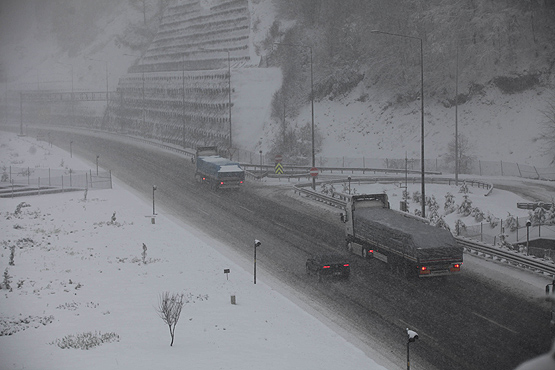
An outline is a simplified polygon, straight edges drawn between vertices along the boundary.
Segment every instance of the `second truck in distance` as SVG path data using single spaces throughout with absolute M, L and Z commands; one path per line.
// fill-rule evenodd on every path
M 193 160 L 196 164 L 195 177 L 198 182 L 207 183 L 213 190 L 222 189 L 238 189 L 245 179 L 245 172 L 240 166 L 238 162 L 231 161 L 230 159 L 224 158 L 218 155 L 217 147 L 212 146 L 208 147 L 198 147 L 196 151 L 196 155 Z
M 341 215 L 342 220 L 345 224 L 347 249 L 352 252 L 365 258 L 375 258 L 387 263 L 394 269 L 404 273 L 408 276 L 428 277 L 433 276 L 450 275 L 459 272 L 463 263 L 463 248 L 458 246 L 454 237 L 450 231 L 430 225 L 426 220 L 409 214 L 390 209 L 388 198 L 386 194 L 369 194 L 365 195 L 355 195 L 347 202 L 346 213 Z

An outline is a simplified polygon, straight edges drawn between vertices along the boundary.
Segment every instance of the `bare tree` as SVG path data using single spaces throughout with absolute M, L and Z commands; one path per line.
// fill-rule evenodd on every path
M 164 322 L 168 325 L 170 333 L 171 339 L 170 346 L 173 346 L 174 339 L 175 333 L 175 328 L 180 316 L 182 308 L 185 302 L 184 299 L 184 294 L 171 293 L 167 292 L 163 292 L 159 298 L 159 304 L 157 308 L 157 312 Z

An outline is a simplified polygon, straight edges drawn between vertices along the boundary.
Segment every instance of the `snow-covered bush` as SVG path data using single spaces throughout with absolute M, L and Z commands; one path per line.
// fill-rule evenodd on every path
M 504 247 L 506 247 L 510 249 L 514 249 L 513 248 L 512 244 L 507 241 L 508 235 L 503 233 L 498 235 L 499 240 L 498 245 Z
M 469 189 L 467 183 L 465 182 L 464 181 L 459 190 L 459 193 L 467 194 L 469 193 Z
M 12 266 L 16 265 L 15 264 L 14 261 L 15 249 L 15 245 L 9 246 L 10 250 L 9 265 Z
M 421 201 L 422 197 L 420 192 L 419 191 L 415 191 L 414 193 L 413 191 L 412 199 L 414 203 L 421 203 Z
M 486 217 L 486 222 L 488 222 L 491 228 L 496 228 L 499 223 L 499 219 L 497 218 L 493 215 L 488 212 L 487 216 Z
M 455 229 L 456 235 L 460 235 L 461 230 L 462 231 L 466 231 L 466 226 L 464 222 L 462 220 L 458 219 L 455 224 Z
M 464 195 L 464 197 L 463 201 L 457 210 L 457 213 L 461 214 L 466 217 L 467 216 L 469 216 L 472 212 L 472 202 L 469 198 L 468 195 Z
M 115 342 L 113 341 L 119 342 L 119 335 L 112 332 L 103 334 L 95 331 L 94 333 L 90 332 L 82 333 L 75 335 L 68 335 L 61 339 L 57 339 L 50 343 L 59 347 L 63 349 L 67 349 L 71 348 L 76 349 L 87 350 L 105 343 Z
M 476 221 L 477 222 L 482 222 L 485 218 L 484 212 L 482 211 L 477 207 L 476 207 L 472 209 L 471 215 Z
M 430 196 L 432 197 L 426 197 L 426 204 L 429 208 L 430 212 L 437 212 L 439 209 L 440 208 L 438 203 L 434 195 Z
M 508 217 L 505 219 L 504 224 L 503 224 L 505 228 L 507 228 L 511 231 L 516 231 L 516 230 L 518 227 L 518 222 L 517 218 L 509 213 L 508 212 Z
M 21 315 L 15 318 L 5 317 L 0 317 L 0 336 L 7 336 L 12 335 L 18 332 L 31 328 L 31 327 L 38 328 L 42 325 L 42 327 L 54 321 L 54 316 L 33 316 L 21 317 Z
M 455 199 L 454 195 L 449 192 L 446 193 L 445 198 L 444 210 L 446 215 L 453 213 L 455 210 Z
M 9 275 L 9 271 L 8 268 L 6 268 L 3 275 L 3 280 L 1 285 L 0 283 L 0 289 L 5 289 L 9 291 L 12 291 L 11 285 L 12 281 L 12 277 L 13 276 Z
M 146 258 L 147 256 L 147 247 L 145 243 L 143 243 L 142 247 L 143 245 L 142 260 L 143 264 L 147 264 Z

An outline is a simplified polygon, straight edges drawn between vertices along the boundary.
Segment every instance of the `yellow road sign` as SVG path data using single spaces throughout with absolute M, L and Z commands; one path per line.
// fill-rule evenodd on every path
M 283 169 L 283 165 L 280 163 L 276 163 L 275 166 L 275 174 L 283 174 L 284 170 Z

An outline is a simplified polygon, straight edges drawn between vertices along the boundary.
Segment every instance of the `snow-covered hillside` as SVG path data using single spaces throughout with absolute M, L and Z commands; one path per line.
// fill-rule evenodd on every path
M 96 22 L 100 32 L 92 43 L 83 46 L 79 53 L 71 57 L 61 51 L 54 38 L 49 36 L 47 23 L 35 22 L 32 6 L 22 6 L 23 3 L 11 1 L 1 14 L 3 35 L 1 46 L 2 62 L 8 82 L 4 87 L 8 90 L 33 89 L 62 89 L 68 91 L 73 83 L 75 91 L 84 90 L 104 91 L 106 87 L 106 66 L 108 71 L 109 89 L 114 91 L 119 79 L 136 58 L 127 54 L 138 54 L 115 44 L 115 36 L 122 33 L 127 24 L 141 19 L 143 15 L 123 0 L 114 11 Z M 405 158 L 405 153 L 411 158 L 420 158 L 420 101 L 407 104 L 391 104 L 387 98 L 359 86 L 348 95 L 340 99 L 318 101 L 315 105 L 315 125 L 324 140 L 319 157 Z M 548 167 L 553 157 L 545 153 L 545 143 L 538 140 L 545 118 L 541 111 L 547 109 L 547 99 L 553 99 L 554 88 L 546 86 L 511 95 L 504 95 L 494 86 L 486 86 L 483 95 L 476 95 L 468 102 L 459 106 L 458 124 L 460 134 L 468 138 L 474 158 L 482 160 L 515 162 L 542 167 Z M 454 138 L 455 124 L 455 107 L 446 108 L 436 99 L 425 100 L 425 154 L 427 159 L 442 161 L 447 152 L 447 145 Z M 279 131 L 279 123 L 270 120 L 269 109 L 265 112 L 256 112 L 258 119 L 252 120 L 245 126 L 244 111 L 233 111 L 233 145 L 250 151 L 267 153 Z M 275 17 L 270 0 L 251 1 L 253 43 L 262 43 Z M 251 80 L 243 79 L 240 84 L 242 92 L 251 90 L 253 94 L 243 94 L 245 101 L 235 103 L 236 109 L 249 106 L 247 99 L 255 98 L 263 80 L 258 77 Z M 300 127 L 311 120 L 310 105 L 306 105 L 302 112 L 289 125 Z M 268 95 L 281 85 L 276 80 L 263 89 Z M 32 29 L 20 27 L 20 23 L 33 23 Z M 279 79 L 279 72 L 267 75 Z M 104 104 L 99 103 L 98 108 L 103 110 Z M 19 118 L 13 114 L 12 123 Z

